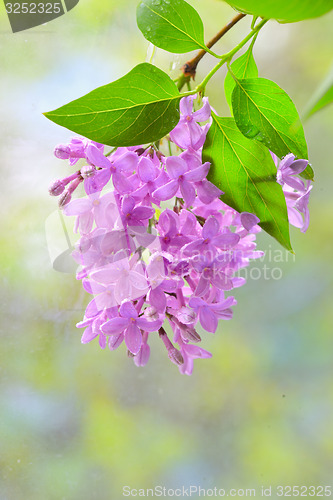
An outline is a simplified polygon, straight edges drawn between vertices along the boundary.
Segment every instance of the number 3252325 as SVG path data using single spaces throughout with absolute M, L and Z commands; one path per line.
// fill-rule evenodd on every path
M 47 3 L 30 3 L 24 2 L 22 3 L 6 3 L 6 10 L 8 14 L 60 14 L 62 11 L 61 2 Z

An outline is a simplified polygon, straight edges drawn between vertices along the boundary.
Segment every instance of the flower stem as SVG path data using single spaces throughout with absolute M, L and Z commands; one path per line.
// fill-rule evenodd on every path
M 232 58 L 234 54 L 238 52 L 253 36 L 257 34 L 260 29 L 265 25 L 268 20 L 264 18 L 258 25 L 233 49 L 227 53 L 223 55 L 219 63 L 213 68 L 199 85 L 194 89 L 198 92 L 203 93 L 207 84 L 212 77 L 226 62 Z
M 197 66 L 200 61 L 205 55 L 208 52 L 202 49 L 196 56 L 187 62 L 183 65 L 182 70 L 184 77 L 189 79 L 190 77 L 194 78 L 196 71 Z M 215 35 L 210 41 L 206 44 L 207 48 L 210 48 L 218 42 L 229 30 L 243 18 L 247 15 L 244 14 L 238 14 Z

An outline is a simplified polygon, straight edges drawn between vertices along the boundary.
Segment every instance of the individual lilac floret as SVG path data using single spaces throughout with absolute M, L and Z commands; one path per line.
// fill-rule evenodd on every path
M 260 219 L 255 215 L 251 213 L 247 212 L 242 212 L 240 215 L 240 217 L 241 223 L 246 230 L 249 231 L 260 222 Z
M 193 112 L 193 101 L 198 96 L 194 95 L 181 99 L 180 106 L 181 117 L 178 124 L 170 133 L 171 140 L 178 146 L 183 149 L 189 149 L 198 150 L 203 146 L 208 128 L 206 127 L 202 127 L 197 123 L 207 121 L 210 117 L 211 113 L 211 109 L 207 98 L 203 97 L 203 106 L 197 111 Z
M 210 286 L 211 284 L 222 290 L 231 290 L 233 287 L 233 283 L 230 277 L 225 272 L 227 266 L 230 262 L 232 258 L 232 253 L 228 253 L 225 255 L 220 255 L 212 260 L 208 255 L 200 255 L 195 259 L 193 261 L 193 268 L 198 272 L 200 277 L 195 292 L 195 296 L 202 296 L 209 292 Z
M 128 179 L 128 173 L 134 171 L 138 163 L 138 157 L 135 153 L 124 148 L 119 148 L 119 151 L 113 156 L 111 160 L 103 155 L 102 151 L 93 144 L 90 144 L 86 150 L 86 156 L 89 162 L 100 169 L 96 174 L 94 179 L 86 182 L 87 186 L 91 185 L 91 190 L 97 189 L 99 192 L 107 183 L 111 177 L 114 186 L 119 193 L 128 193 L 134 190 L 134 187 Z
M 308 181 L 306 191 L 295 191 L 287 186 L 284 190 L 287 205 L 289 222 L 293 225 L 298 228 L 303 232 L 307 231 L 309 225 L 310 215 L 308 207 L 310 193 L 313 187 L 311 184 L 311 181 Z
M 97 227 L 107 227 L 115 222 L 117 214 L 116 204 L 113 193 L 108 193 L 101 197 L 100 196 L 100 192 L 91 194 L 86 198 L 81 198 L 73 200 L 64 207 L 64 211 L 65 215 L 69 216 L 73 215 L 77 216 L 74 231 L 80 230 L 80 234 L 88 234 L 92 228 L 94 220 L 95 220 Z
M 148 344 L 148 332 L 143 332 L 142 337 L 142 342 L 141 347 L 139 351 L 133 358 L 133 360 L 136 365 L 136 366 L 141 367 L 145 366 L 148 362 L 150 357 L 150 347 Z
M 120 307 L 119 312 L 119 316 L 111 319 L 102 325 L 102 332 L 106 335 L 119 335 L 120 333 L 124 333 L 125 344 L 131 353 L 135 355 L 138 354 L 142 345 L 143 341 L 141 330 L 148 332 L 155 331 L 159 329 L 162 323 L 161 320 L 149 321 L 144 317 L 139 317 L 135 308 L 131 302 L 124 302 Z
M 187 207 L 191 206 L 193 204 L 196 195 L 195 188 L 192 183 L 201 181 L 206 178 L 208 173 L 210 164 L 207 162 L 190 171 L 187 164 L 181 157 L 172 157 L 167 158 L 166 163 L 166 167 L 170 180 L 165 185 L 160 187 L 153 193 L 153 197 L 159 200 L 164 201 L 173 198 L 177 193 L 179 189 Z
M 218 248 L 227 249 L 236 246 L 240 239 L 239 235 L 231 232 L 221 233 L 220 230 L 220 225 L 215 217 L 211 216 L 205 223 L 202 229 L 202 237 L 186 245 L 183 249 L 183 254 L 189 256 L 200 253 L 212 255 L 216 254 Z
M 166 184 L 169 180 L 169 179 L 165 171 L 160 169 L 160 162 L 154 154 L 153 158 L 149 157 L 141 157 L 138 164 L 137 169 L 138 177 L 141 182 L 141 184 L 136 191 L 132 192 L 132 196 L 138 201 L 154 203 L 159 205 L 159 201 L 153 195 L 154 191 L 158 188 Z M 158 161 L 158 165 L 156 165 L 156 160 Z
M 193 363 L 194 359 L 207 359 L 212 357 L 212 354 L 199 346 L 195 345 L 188 344 L 181 342 L 180 352 L 184 360 L 183 364 L 179 366 L 179 371 L 183 374 L 192 375 L 193 369 Z
M 124 226 L 143 226 L 147 220 L 153 217 L 155 211 L 152 207 L 142 206 L 136 206 L 136 202 L 134 197 L 130 196 L 124 196 L 121 206 L 121 216 L 122 222 Z
M 68 159 L 70 164 L 71 165 L 75 165 L 80 158 L 86 158 L 86 151 L 89 145 L 93 144 L 96 148 L 97 147 L 102 153 L 104 149 L 104 145 L 97 143 L 93 141 L 89 141 L 88 139 L 79 137 L 74 137 L 68 145 L 59 145 L 55 147 L 54 153 L 57 158 L 62 159 Z
M 303 232 L 307 231 L 309 224 L 309 220 L 310 216 L 308 208 L 309 198 L 312 187 L 310 180 L 305 181 L 300 177 L 296 177 L 305 170 L 308 164 L 308 160 L 300 159 L 295 160 L 295 156 L 292 154 L 288 154 L 279 164 L 276 156 L 272 155 L 277 168 L 277 181 L 282 187 L 286 200 L 289 222 L 294 226 L 298 228 Z
M 189 306 L 193 308 L 196 313 L 198 313 L 201 325 L 206 331 L 214 333 L 216 332 L 218 324 L 218 319 L 228 320 L 232 318 L 232 311 L 230 307 L 237 304 L 237 301 L 233 297 L 229 297 L 225 300 L 215 303 L 208 303 L 202 299 L 198 297 L 192 297 L 189 302 Z
M 295 176 L 303 172 L 306 168 L 308 164 L 308 160 L 298 159 L 300 160 L 295 160 L 295 156 L 292 154 L 287 154 L 281 161 L 278 167 L 277 174 L 277 182 L 282 185 L 286 184 L 293 188 L 297 190 L 304 190 L 304 185 L 303 181 Z
M 91 272 L 91 276 L 94 281 L 100 284 L 114 288 L 113 295 L 117 303 L 119 304 L 127 298 L 134 300 L 147 294 L 149 289 L 148 283 L 143 266 L 141 262 L 137 262 L 133 259 L 129 260 L 124 252 L 118 252 L 121 253 L 123 258 L 118 258 L 112 263 Z

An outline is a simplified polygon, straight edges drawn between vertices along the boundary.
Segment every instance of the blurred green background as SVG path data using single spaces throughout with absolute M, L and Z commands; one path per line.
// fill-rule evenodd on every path
M 136 1 L 82 0 L 73 11 L 49 24 L 13 35 L 2 4 L 0 12 L 1 190 L 0 260 L 1 264 L 0 441 L 0 500 L 98 500 L 122 498 L 122 487 L 145 488 L 161 485 L 170 488 L 200 484 L 201 488 L 259 488 L 263 485 L 333 485 L 333 408 L 332 207 L 332 163 L 333 107 L 316 114 L 304 125 L 317 181 L 310 201 L 311 221 L 307 234 L 291 231 L 296 258 L 283 252 L 283 263 L 274 261 L 281 249 L 266 235 L 259 236 L 259 248 L 268 250 L 266 260 L 255 267 L 282 268 L 283 279 L 253 279 L 235 293 L 238 300 L 233 321 L 222 323 L 215 336 L 207 333 L 204 346 L 214 354 L 212 360 L 196 360 L 193 377 L 181 376 L 168 359 L 158 338 L 151 339 L 152 356 L 148 366 L 139 370 L 126 355 L 123 345 L 117 352 L 102 351 L 96 342 L 83 346 L 75 323 L 81 319 L 88 298 L 73 274 L 57 273 L 51 265 L 44 222 L 56 210 L 56 200 L 47 196 L 49 182 L 70 172 L 66 163 L 52 157 L 54 145 L 69 140 L 73 134 L 43 118 L 42 114 L 119 77 L 146 58 L 148 45 L 134 23 Z M 261 33 L 254 49 L 261 76 L 272 79 L 288 92 L 301 112 L 332 64 L 333 13 L 321 18 L 287 26 L 272 22 Z M 204 19 L 207 40 L 233 16 L 232 9 L 218 0 L 190 1 Z M 211 104 L 221 113 L 229 113 L 223 98 L 223 71 L 219 72 L 207 89 Z M 215 48 L 221 53 L 230 49 L 248 32 L 250 20 L 245 18 Z M 189 56 L 169 56 L 159 49 L 154 62 L 174 76 Z M 212 57 L 207 56 L 199 67 L 198 80 L 213 65 Z

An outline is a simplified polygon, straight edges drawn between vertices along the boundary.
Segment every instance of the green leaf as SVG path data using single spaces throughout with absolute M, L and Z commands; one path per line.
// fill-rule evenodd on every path
M 225 0 L 229 5 L 242 12 L 269 19 L 270 18 L 274 18 L 281 22 L 294 22 L 302 20 L 321 16 L 333 9 L 333 0 Z
M 241 132 L 249 139 L 254 139 L 263 143 L 274 153 L 281 158 L 291 152 L 298 158 L 307 159 L 308 157 L 307 145 L 305 140 L 303 128 L 297 111 L 290 97 L 275 83 L 269 80 L 261 78 L 246 79 L 236 80 L 236 84 L 232 96 L 232 103 L 233 111 L 236 123 Z M 310 167 L 308 167 L 305 176 L 310 179 L 311 176 Z
M 307 108 L 304 114 L 305 118 L 309 118 L 313 114 L 327 106 L 333 102 L 333 67 L 330 72 L 319 87 L 315 92 L 313 96 L 308 103 Z
M 179 101 L 181 96 L 175 84 L 165 72 L 150 64 L 144 63 L 135 67 L 127 74 L 121 78 L 109 84 L 96 89 L 86 95 L 63 106 L 51 112 L 45 113 L 46 117 L 56 123 L 90 139 L 111 146 L 126 146 L 143 144 L 156 141 L 173 129 L 179 120 Z
M 322 109 L 333 102 L 333 83 L 331 86 L 326 92 L 317 102 L 313 107 L 310 114 L 313 114 L 318 111 Z
M 237 79 L 252 78 L 258 78 L 258 69 L 255 62 L 252 51 L 252 46 L 250 46 L 248 50 L 231 64 L 231 69 L 233 73 Z M 229 71 L 225 77 L 224 86 L 226 99 L 232 111 L 232 93 L 234 89 L 236 84 L 234 79 Z
M 259 143 L 248 139 L 239 131 L 233 118 L 222 118 L 213 113 L 212 116 L 213 120 L 206 139 L 203 150 L 203 160 L 211 162 L 208 179 L 221 189 L 225 193 L 220 199 L 239 212 L 247 211 L 256 214 L 260 219 L 260 226 L 268 233 L 279 241 L 288 250 L 292 251 L 289 234 L 289 226 L 286 203 L 282 188 L 276 181 L 276 168 L 269 152 L 266 147 Z
M 183 0 L 142 0 L 137 7 L 137 24 L 144 37 L 158 47 L 173 53 L 184 53 L 198 49 L 207 49 L 204 42 L 204 29 L 202 21 L 199 15 L 195 9 Z

